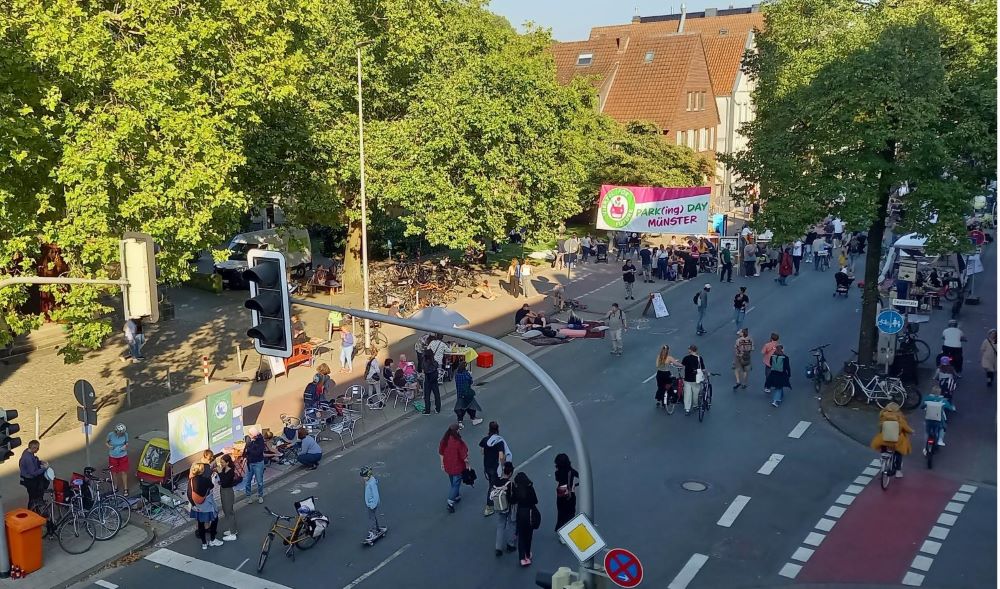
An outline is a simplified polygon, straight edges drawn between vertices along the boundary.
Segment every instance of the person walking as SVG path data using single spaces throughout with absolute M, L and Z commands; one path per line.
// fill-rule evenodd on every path
M 634 281 L 635 283 L 636 268 L 630 259 L 626 259 L 625 263 L 622 268 L 623 278 L 625 289 L 625 300 L 635 300 L 633 289 Z
M 113 478 L 118 490 L 128 496 L 128 474 L 129 468 L 128 445 L 129 437 L 127 433 L 125 424 L 119 423 L 114 427 L 113 431 L 109 432 L 106 438 L 106 445 L 108 449 L 108 463 L 111 476 Z
M 468 452 L 468 447 L 460 434 L 459 424 L 453 423 L 447 429 L 439 444 L 439 453 L 441 460 L 441 467 L 449 479 L 450 488 L 446 504 L 449 513 L 455 513 L 455 504 L 461 500 L 460 489 L 462 482 L 462 474 L 469 467 Z
M 423 385 L 424 399 L 424 415 L 430 415 L 431 402 L 431 396 L 433 393 L 436 413 L 441 413 L 441 404 L 439 384 L 439 365 L 435 357 L 435 353 L 433 349 L 429 348 L 424 352 L 423 366 L 424 381 Z
M 37 512 L 41 509 L 44 495 L 49 483 L 46 472 L 49 467 L 48 463 L 39 459 L 37 454 L 40 449 L 40 442 L 36 440 L 31 440 L 23 452 L 19 460 L 19 466 L 20 484 L 25 487 L 28 495 L 28 508 Z
M 688 349 L 688 354 L 682 359 L 681 363 L 684 369 L 684 383 L 683 398 L 685 411 L 685 415 L 690 415 L 694 402 L 697 400 L 702 388 L 702 383 L 697 371 L 705 369 L 704 361 L 698 353 L 698 347 L 692 344 Z
M 774 280 L 781 285 L 787 285 L 787 277 L 792 275 L 794 269 L 791 255 L 787 248 L 781 253 L 778 268 L 779 277 Z
M 381 527 L 378 519 L 377 510 L 380 505 L 380 497 L 378 481 L 374 476 L 373 471 L 369 466 L 363 466 L 360 471 L 360 475 L 364 482 L 364 500 L 366 508 L 368 523 L 368 530 L 366 541 L 371 542 L 378 536 L 386 532 L 387 528 Z
M 696 335 L 703 335 L 708 332 L 704 328 L 703 323 L 705 315 L 707 311 L 709 295 L 711 288 L 711 284 L 705 284 L 701 292 L 696 293 L 693 300 L 698 312 L 698 319 L 696 327 Z
M 791 371 L 788 357 L 784 353 L 783 346 L 779 344 L 775 346 L 775 350 L 770 359 L 770 369 L 765 384 L 766 387 L 771 390 L 772 396 L 771 405 L 777 408 L 782 402 L 785 388 L 790 388 L 790 377 Z
M 733 391 L 739 388 L 746 389 L 748 385 L 748 378 L 752 365 L 751 353 L 754 348 L 753 342 L 749 335 L 748 328 L 741 328 L 734 347 L 734 362 L 733 367 L 736 383 L 733 387 Z
M 226 520 L 226 529 L 221 538 L 225 541 L 235 541 L 239 533 L 238 523 L 235 508 L 235 492 L 234 487 L 241 482 L 243 477 L 237 475 L 234 461 L 230 455 L 223 453 L 216 461 L 216 471 L 219 484 L 221 511 Z
M 477 412 L 483 411 L 476 398 L 476 394 L 473 388 L 473 378 L 465 360 L 461 359 L 458 363 L 454 379 L 457 394 L 454 409 L 458 423 L 462 428 L 464 415 L 467 413 L 471 419 L 473 427 L 483 422 L 483 418 L 477 418 Z
M 496 516 L 495 554 L 498 558 L 503 555 L 504 551 L 511 552 L 517 550 L 517 546 L 515 517 L 516 507 L 514 503 L 512 489 L 512 481 L 514 470 L 514 464 L 508 461 L 502 464 L 500 475 L 494 477 L 491 484 L 490 501 L 496 508 Z
M 750 299 L 746 292 L 746 286 L 741 286 L 738 293 L 734 296 L 733 305 L 734 303 L 734 321 L 736 325 L 738 334 L 739 334 L 746 316 L 749 306 Z
M 792 251 L 791 251 L 795 277 L 799 275 L 800 264 L 803 256 L 803 243 L 800 238 L 793 242 Z
M 252 426 L 247 429 L 248 436 L 244 450 L 244 456 L 247 464 L 244 489 L 245 496 L 249 501 L 252 494 L 253 482 L 256 478 L 258 495 L 257 502 L 262 504 L 264 493 L 264 477 L 266 442 L 258 428 Z
M 764 344 L 761 350 L 762 358 L 764 367 L 765 381 L 764 393 L 770 392 L 766 385 L 767 381 L 767 377 L 771 368 L 771 358 L 779 344 L 779 335 L 772 332 L 768 342 Z
M 613 303 L 605 317 L 608 323 L 608 327 L 611 335 L 611 353 L 617 355 L 621 356 L 623 352 L 623 335 L 627 328 L 627 320 L 625 315 L 617 303 Z
M 497 478 L 502 475 L 501 464 L 512 461 L 512 454 L 505 439 L 499 433 L 499 424 L 495 421 L 491 421 L 488 426 L 488 433 L 480 440 L 479 444 L 483 458 L 484 477 L 495 487 Z M 488 493 L 484 510 L 484 517 L 493 515 L 495 508 L 490 492 Z
M 517 259 L 515 258 L 510 260 L 510 263 L 507 271 L 509 291 L 512 296 L 516 299 L 519 295 L 519 272 Z M 561 260 L 561 257 L 557 257 L 557 260 Z
M 576 514 L 576 508 L 577 502 L 576 491 L 579 484 L 579 474 L 572 466 L 570 459 L 567 454 L 561 453 L 556 456 L 554 461 L 555 471 L 557 517 L 555 527 L 556 532 L 573 518 Z
M 962 374 L 963 362 L 963 343 L 968 340 L 962 331 L 958 326 L 958 321 L 954 319 L 948 321 L 948 327 L 942 333 L 942 354 L 949 356 L 953 366 L 958 374 Z
M 756 275 L 757 247 L 752 243 L 747 243 L 743 249 L 743 257 L 744 275 L 747 277 L 752 277 Z
M 997 358 L 997 329 L 990 329 L 981 345 L 980 351 L 981 355 L 981 365 L 986 374 L 987 384 L 988 387 L 993 387 L 996 370 Z
M 733 268 L 732 253 L 730 250 L 730 244 L 726 243 L 720 253 L 721 270 L 720 275 L 720 282 L 732 282 L 732 274 Z
M 665 393 L 672 384 L 674 379 L 671 368 L 680 364 L 675 358 L 670 355 L 670 350 L 668 345 L 662 345 L 656 360 L 656 378 L 657 388 L 654 396 L 657 407 L 665 407 Z
M 340 356 L 341 368 L 340 372 L 345 373 L 350 373 L 353 369 L 353 357 L 355 342 L 353 331 L 346 329 L 341 331 L 341 345 Z
M 189 472 L 188 491 L 188 499 L 191 505 L 190 515 L 197 523 L 195 535 L 201 542 L 202 550 L 207 550 L 209 546 L 215 547 L 222 546 L 224 542 L 217 539 L 218 517 L 218 511 L 214 497 L 210 466 L 201 461 L 192 465 Z
M 644 244 L 642 248 L 639 252 L 639 256 L 641 264 L 642 274 L 644 283 L 653 283 L 652 276 L 653 252 L 648 244 Z
M 141 318 L 129 318 L 125 323 L 123 327 L 123 332 L 126 342 L 127 348 L 127 352 L 120 357 L 123 362 L 131 358 L 134 361 L 140 361 L 145 359 L 142 354 L 141 349 L 145 342 L 143 331 Z
M 530 566 L 532 562 L 532 545 L 533 533 L 540 525 L 540 513 L 537 507 L 538 501 L 532 482 L 524 472 L 518 472 L 514 479 L 513 496 L 516 512 L 515 520 L 520 566 L 525 567 Z

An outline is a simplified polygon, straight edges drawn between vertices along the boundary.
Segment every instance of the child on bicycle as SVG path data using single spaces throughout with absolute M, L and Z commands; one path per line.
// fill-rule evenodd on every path
M 942 395 L 940 387 L 934 386 L 931 393 L 923 400 L 922 406 L 925 410 L 925 429 L 927 437 L 934 437 L 938 446 L 945 447 L 944 438 L 946 428 L 946 410 L 954 410 L 953 406 L 948 398 Z
M 958 376 L 951 362 L 951 357 L 942 354 L 938 359 L 938 366 L 934 375 L 934 381 L 940 389 L 941 395 L 946 398 L 951 402 L 953 401 L 953 394 L 957 388 L 957 380 Z M 953 405 L 951 410 L 955 410 Z
M 370 467 L 366 466 L 361 468 L 360 475 L 364 481 L 365 486 L 364 497 L 365 503 L 367 510 L 369 527 L 366 541 L 371 542 L 377 537 L 385 532 L 387 528 L 380 527 L 377 515 L 377 510 L 380 504 L 380 497 L 378 485 L 378 480 L 373 476 L 373 471 Z

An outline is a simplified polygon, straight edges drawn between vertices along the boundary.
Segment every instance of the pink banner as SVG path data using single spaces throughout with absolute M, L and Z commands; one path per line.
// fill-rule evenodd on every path
M 640 187 L 603 185 L 601 189 L 596 228 L 601 229 L 648 233 L 705 233 L 708 228 L 708 211 L 711 188 L 706 186 L 665 188 L 661 187 Z

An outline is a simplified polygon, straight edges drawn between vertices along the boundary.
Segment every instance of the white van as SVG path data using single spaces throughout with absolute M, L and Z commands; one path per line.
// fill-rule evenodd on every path
M 304 229 L 284 228 L 277 228 L 237 234 L 228 245 L 229 259 L 214 265 L 214 272 L 221 276 L 224 288 L 238 289 L 249 288 L 242 275 L 247 268 L 247 253 L 252 249 L 263 249 L 282 252 L 285 256 L 287 269 L 294 275 L 303 275 L 312 268 L 311 242 L 308 231 Z

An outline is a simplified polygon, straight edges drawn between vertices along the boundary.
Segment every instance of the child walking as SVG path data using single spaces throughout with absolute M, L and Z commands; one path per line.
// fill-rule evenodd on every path
M 365 483 L 365 502 L 367 509 L 369 527 L 366 541 L 371 543 L 388 529 L 384 527 L 380 527 L 377 516 L 377 509 L 380 504 L 380 498 L 377 479 L 374 477 L 372 469 L 366 466 L 361 469 L 360 474 Z

